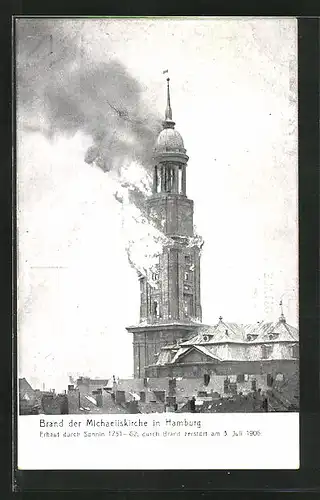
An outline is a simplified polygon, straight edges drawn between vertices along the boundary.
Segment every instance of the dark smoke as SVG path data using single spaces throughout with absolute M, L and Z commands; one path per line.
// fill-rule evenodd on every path
M 16 71 L 18 115 L 28 129 L 44 132 L 49 138 L 57 134 L 72 135 L 80 131 L 92 137 L 92 144 L 85 156 L 85 161 L 98 167 L 106 172 L 113 170 L 119 173 L 123 164 L 134 161 L 144 167 L 147 179 L 150 173 L 152 151 L 156 137 L 161 128 L 161 118 L 148 110 L 143 100 L 143 90 L 141 84 L 131 76 L 121 62 L 115 60 L 113 55 L 106 53 L 104 62 L 95 62 L 90 56 L 85 40 L 82 34 L 83 22 L 73 23 L 63 20 L 16 20 L 17 73 Z M 132 200 L 141 210 L 144 206 L 145 194 L 138 185 L 127 186 Z

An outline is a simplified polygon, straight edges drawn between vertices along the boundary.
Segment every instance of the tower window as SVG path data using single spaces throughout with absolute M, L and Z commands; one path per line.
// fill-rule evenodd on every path
M 189 280 L 189 274 L 190 273 L 186 272 L 184 274 L 184 280 L 187 281 Z
M 193 315 L 193 296 L 190 294 L 186 295 L 185 293 L 184 295 L 184 308 L 185 316 L 188 317 L 192 317 Z

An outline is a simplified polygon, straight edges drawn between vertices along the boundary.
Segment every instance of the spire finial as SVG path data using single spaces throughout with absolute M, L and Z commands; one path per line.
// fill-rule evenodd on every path
M 172 112 L 170 98 L 170 79 L 171 78 L 167 77 L 167 106 L 165 112 L 165 120 L 172 120 Z
M 283 306 L 282 297 L 280 300 L 279 306 L 280 304 L 280 312 L 281 312 L 279 320 L 283 322 L 287 321 L 285 319 L 285 317 L 283 311 Z
M 167 103 L 165 111 L 165 119 L 163 123 L 164 128 L 174 128 L 175 123 L 172 120 L 172 111 L 170 97 L 170 80 L 169 75 L 166 80 L 167 80 Z M 164 70 L 162 74 L 168 73 L 168 70 Z

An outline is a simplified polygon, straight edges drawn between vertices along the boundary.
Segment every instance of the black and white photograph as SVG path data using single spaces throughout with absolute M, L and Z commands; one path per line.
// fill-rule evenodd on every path
M 15 60 L 18 259 L 18 421 L 37 419 L 44 428 L 70 415 L 103 429 L 111 419 L 164 418 L 172 432 L 199 431 L 203 413 L 208 422 L 222 414 L 229 418 L 271 418 L 275 412 L 286 418 L 299 412 L 298 192 L 298 148 L 297 19 L 290 18 L 37 18 L 15 19 Z M 64 429 L 44 429 L 40 433 L 59 433 Z

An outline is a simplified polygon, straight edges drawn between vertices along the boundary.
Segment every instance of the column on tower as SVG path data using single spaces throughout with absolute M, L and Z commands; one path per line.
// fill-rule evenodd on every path
M 147 309 L 147 299 L 146 280 L 142 275 L 139 279 L 140 285 L 140 321 L 143 321 L 147 319 L 148 312 Z
M 163 164 L 160 164 L 161 174 L 161 192 L 164 192 L 165 190 L 165 168 Z
M 157 164 L 154 168 L 153 175 L 153 193 L 157 193 L 158 189 L 158 169 Z
M 201 299 L 200 278 L 200 251 L 198 248 L 194 250 L 194 279 L 195 301 L 195 315 L 198 320 L 202 321 Z
M 174 187 L 173 191 L 176 193 L 179 193 L 179 167 L 180 166 L 176 165 L 174 167 Z
M 179 260 L 178 262 L 180 252 L 178 247 L 171 247 L 168 253 L 169 260 L 168 258 L 168 306 L 169 320 L 178 320 L 179 318 Z
M 165 169 L 165 190 L 166 192 L 170 192 L 170 167 L 167 163 L 164 167 Z
M 183 167 L 179 166 L 178 171 L 178 193 L 181 194 L 182 190 L 182 168 Z
M 186 165 L 183 165 L 182 168 L 182 188 L 181 190 L 183 195 L 186 195 Z

